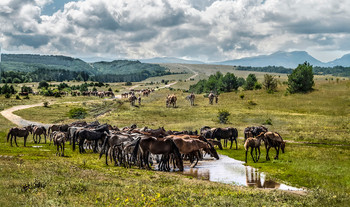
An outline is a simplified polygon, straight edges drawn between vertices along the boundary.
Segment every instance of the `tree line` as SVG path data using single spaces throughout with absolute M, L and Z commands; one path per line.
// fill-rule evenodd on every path
M 314 67 L 313 68 L 313 73 L 319 75 L 329 75 L 345 77 L 350 77 L 350 67 L 337 66 L 331 67 L 322 67 L 316 66 Z M 293 69 L 280 66 L 271 66 L 261 67 L 241 66 L 237 66 L 235 70 L 252 71 L 263 72 L 276 73 L 291 74 L 293 71 Z
M 119 74 L 121 75 L 113 74 L 105 74 L 91 75 L 84 71 L 72 71 L 61 69 L 54 69 L 40 68 L 31 72 L 17 71 L 1 71 L 1 83 L 23 83 L 30 82 L 51 81 L 55 81 L 59 82 L 66 81 L 74 81 L 72 80 L 81 81 L 86 81 L 109 82 L 138 82 L 146 79 L 150 77 L 169 75 L 174 73 L 163 70 L 152 70 L 154 71 L 142 70 L 142 71 L 129 74 Z

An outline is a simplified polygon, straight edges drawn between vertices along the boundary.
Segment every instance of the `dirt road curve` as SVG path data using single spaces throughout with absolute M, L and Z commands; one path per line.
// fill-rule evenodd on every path
M 23 119 L 23 118 L 12 113 L 15 111 L 39 106 L 43 106 L 43 103 L 36 103 L 38 104 L 26 105 L 21 105 L 12 107 L 4 110 L 0 112 L 2 116 L 3 116 L 10 121 L 15 124 L 21 127 L 26 126 L 30 124 L 41 125 L 48 126 L 48 124 L 45 124 L 31 121 Z

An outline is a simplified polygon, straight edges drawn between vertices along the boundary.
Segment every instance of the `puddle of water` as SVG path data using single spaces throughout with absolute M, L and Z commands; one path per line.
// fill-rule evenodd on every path
M 204 160 L 198 163 L 198 164 L 195 168 L 191 168 L 188 166 L 185 167 L 183 174 L 195 177 L 200 179 L 229 184 L 261 188 L 276 189 L 295 191 L 304 191 L 304 189 L 298 188 L 275 182 L 276 181 L 266 179 L 266 174 L 261 172 L 254 168 L 249 166 L 243 166 L 244 162 L 236 160 L 224 155 L 220 155 L 220 160 L 212 160 L 209 158 L 204 158 L 209 160 Z
M 44 146 L 31 146 L 34 148 L 42 148 Z

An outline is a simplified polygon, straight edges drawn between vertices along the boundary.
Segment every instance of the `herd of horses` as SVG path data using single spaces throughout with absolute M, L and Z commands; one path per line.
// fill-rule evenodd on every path
M 189 160 L 191 167 L 195 167 L 199 160 L 203 160 L 203 153 L 207 154 L 219 160 L 215 147 L 223 149 L 221 142 L 223 138 L 224 147 L 228 147 L 228 141 L 230 141 L 230 150 L 234 140 L 237 148 L 238 129 L 232 127 L 222 128 L 213 128 L 206 126 L 202 127 L 199 131 L 167 131 L 162 127 L 155 129 L 151 129 L 147 127 L 139 128 L 134 124 L 131 126 L 120 129 L 117 127 L 106 124 L 101 125 L 98 121 L 89 123 L 82 121 L 78 121 L 70 124 L 56 125 L 52 125 L 47 129 L 41 126 L 30 125 L 22 128 L 16 127 L 11 128 L 7 136 L 7 141 L 10 141 L 12 146 L 12 138 L 18 147 L 16 137 L 24 137 L 24 146 L 26 146 L 27 137 L 32 133 L 34 143 L 40 143 L 42 134 L 46 140 L 47 135 L 50 139 L 50 146 L 52 141 L 57 148 L 56 155 L 64 156 L 65 142 L 69 141 L 74 151 L 77 144 L 80 153 L 86 153 L 86 149 L 92 149 L 94 153 L 100 153 L 100 158 L 105 154 L 105 162 L 108 166 L 108 160 L 119 166 L 129 167 L 135 165 L 141 168 L 151 169 L 154 162 L 158 163 L 158 169 L 164 171 L 170 171 L 171 165 L 174 170 L 177 168 L 181 171 L 183 170 L 183 160 Z M 255 163 L 260 159 L 260 149 L 261 141 L 265 142 L 266 154 L 266 160 L 269 160 L 269 149 L 272 147 L 276 149 L 276 154 L 275 159 L 279 159 L 278 158 L 280 148 L 284 154 L 285 143 L 280 135 L 276 132 L 269 132 L 267 128 L 261 126 L 257 127 L 247 127 L 244 131 L 245 138 L 244 145 L 246 153 L 245 161 L 247 162 L 247 156 L 249 148 L 251 148 L 251 155 Z M 255 149 L 255 157 L 253 152 Z

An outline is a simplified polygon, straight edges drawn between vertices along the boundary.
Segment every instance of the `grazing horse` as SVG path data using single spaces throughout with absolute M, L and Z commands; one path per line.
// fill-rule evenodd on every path
M 157 140 L 157 138 L 152 137 L 148 137 L 146 138 L 138 138 L 138 140 L 136 143 L 133 153 L 133 157 L 136 158 L 138 154 L 139 150 L 140 152 L 140 166 L 141 168 L 144 162 L 146 166 L 149 170 L 150 168 L 149 163 L 149 159 L 150 153 L 155 154 L 161 154 L 166 157 L 170 158 L 170 155 L 174 155 L 177 167 L 178 167 L 180 171 L 183 171 L 183 161 L 180 152 L 178 148 L 172 139 L 165 139 Z
M 276 151 L 276 155 L 274 159 L 278 159 L 279 152 L 280 148 L 283 154 L 284 153 L 285 145 L 285 143 L 279 133 L 275 132 L 265 132 L 267 133 L 262 132 L 258 137 L 263 137 L 265 143 L 266 153 L 266 160 L 270 160 L 269 155 L 269 149 L 272 147 L 274 147 Z
M 56 131 L 60 131 L 60 129 L 61 125 L 52 125 L 48 128 L 47 133 L 47 135 L 50 136 L 52 132 Z
M 177 98 L 175 94 L 171 94 L 173 95 L 168 95 L 166 101 L 166 107 L 168 107 L 172 106 L 173 108 L 177 108 L 176 107 Z
M 205 126 L 200 129 L 200 133 L 203 137 L 207 138 L 211 138 L 212 136 L 213 131 L 217 128 L 212 128 L 208 126 Z
M 62 132 L 58 132 L 53 135 L 53 141 L 54 145 L 58 146 L 57 147 L 57 150 L 56 155 L 63 156 L 64 156 L 65 140 L 66 142 L 67 133 Z M 61 154 L 60 152 L 61 150 Z
M 145 129 L 144 132 L 140 132 L 143 133 L 145 132 L 145 134 L 159 138 L 159 137 L 163 137 L 167 135 L 167 133 L 165 129 L 163 128 L 165 127 L 160 127 L 157 129 Z
M 133 94 L 128 98 L 130 99 L 128 99 L 132 107 L 133 105 L 134 107 L 135 103 L 136 99 L 137 101 L 137 97 Z
M 97 151 L 98 141 L 100 140 L 103 142 L 107 134 L 103 132 L 99 132 L 91 130 L 83 129 L 79 129 L 81 130 L 76 131 L 74 135 L 73 136 L 73 150 L 75 150 L 75 140 L 79 139 L 79 151 L 80 153 L 84 153 L 86 152 L 83 146 L 84 146 L 84 141 L 86 140 L 91 141 L 95 141 L 95 145 L 93 151 L 93 152 L 97 153 Z
M 186 97 L 190 102 L 191 106 L 195 106 L 194 105 L 195 96 L 194 93 L 192 93 Z
M 43 126 L 34 126 L 33 129 L 33 137 L 34 143 L 40 143 L 41 139 L 41 135 L 44 135 L 45 141 L 46 144 L 46 128 Z M 38 141 L 38 137 L 39 135 L 39 139 Z
M 246 139 L 244 146 L 246 152 L 245 157 L 245 161 L 247 164 L 247 156 L 249 148 L 251 148 L 251 155 L 254 162 L 258 162 L 258 161 L 260 157 L 260 148 L 262 137 L 263 136 L 259 136 L 256 138 L 250 137 Z M 256 158 L 254 160 L 253 151 L 254 150 L 255 150 L 255 154 Z M 259 153 L 259 155 L 257 155 L 257 149 Z
M 29 134 L 29 129 L 27 128 L 22 128 L 14 127 L 10 129 L 8 134 L 7 137 L 7 142 L 9 141 L 9 137 L 10 138 L 11 147 L 13 146 L 12 144 L 12 140 L 14 136 L 14 141 L 17 147 L 18 147 L 18 145 L 16 139 L 17 135 L 19 137 L 24 137 L 24 146 L 26 146 L 26 141 Z M 11 139 L 10 137 L 11 136 Z
M 212 137 L 210 138 L 214 139 L 215 138 L 220 141 L 222 139 L 224 139 L 224 146 L 227 147 L 227 143 L 229 139 L 231 142 L 230 150 L 232 147 L 233 140 L 235 141 L 236 145 L 236 150 L 237 148 L 237 142 L 238 132 L 236 128 L 229 127 L 227 128 L 216 128 L 212 133 Z
M 208 96 L 209 100 L 209 104 L 211 104 L 212 106 L 215 95 L 211 92 Z

